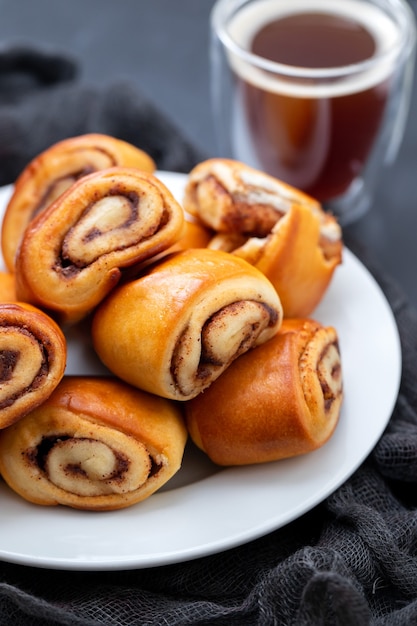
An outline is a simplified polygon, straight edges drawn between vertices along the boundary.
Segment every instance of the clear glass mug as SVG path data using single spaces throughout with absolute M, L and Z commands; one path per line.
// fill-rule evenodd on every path
M 416 35 L 414 16 L 406 0 L 217 0 L 211 13 L 211 87 L 219 156 L 236 159 L 275 176 L 315 197 L 344 224 L 359 218 L 368 210 L 379 174 L 384 166 L 394 161 L 404 134 L 413 82 Z M 290 22 L 286 21 L 280 31 L 284 49 L 273 54 L 289 54 L 290 61 L 278 62 L 268 47 L 271 41 L 253 43 L 262 29 L 279 18 L 292 19 L 293 12 L 327 15 L 326 19 L 339 20 L 350 29 L 353 20 L 355 28 L 361 31 L 366 44 L 372 43 L 374 50 L 353 61 L 337 63 L 340 52 L 334 48 L 330 62 L 322 62 L 314 58 L 314 49 L 307 50 L 307 58 L 298 64 L 291 63 L 291 54 L 302 57 L 307 38 L 294 36 Z M 356 48 L 348 38 L 346 46 L 351 52 Z M 344 39 L 338 32 L 336 39 L 338 44 Z

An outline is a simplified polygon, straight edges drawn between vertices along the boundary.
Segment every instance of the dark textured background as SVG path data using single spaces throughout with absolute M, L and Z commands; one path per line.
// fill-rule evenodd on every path
M 210 111 L 208 43 L 209 39 L 209 15 L 214 0 L 73 0 L 66 2 L 58 0 L 0 0 L 0 46 L 7 46 L 11 43 L 38 44 L 48 51 L 71 53 L 81 66 L 81 81 L 101 86 L 118 79 L 128 79 L 160 107 L 195 144 L 210 156 L 216 154 L 213 125 Z M 417 306 L 417 282 L 415 275 L 417 268 L 417 164 L 417 85 L 415 82 L 411 110 L 405 138 L 397 163 L 384 174 L 371 212 L 347 230 L 367 247 L 382 269 L 387 270 L 406 292 L 410 300 Z M 410 4 L 417 10 L 417 3 L 411 0 Z

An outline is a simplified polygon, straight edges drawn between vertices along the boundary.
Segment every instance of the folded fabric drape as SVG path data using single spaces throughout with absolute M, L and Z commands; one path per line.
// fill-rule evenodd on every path
M 0 185 L 12 183 L 28 163 L 41 152 L 60 140 L 90 132 L 104 133 L 129 142 L 150 154 L 160 170 L 187 172 L 204 157 L 193 145 L 188 137 L 184 137 L 171 120 L 159 110 L 158 106 L 141 93 L 127 81 L 122 80 L 100 87 L 86 85 L 77 80 L 79 69 L 75 60 L 67 55 L 35 48 L 17 46 L 0 50 Z

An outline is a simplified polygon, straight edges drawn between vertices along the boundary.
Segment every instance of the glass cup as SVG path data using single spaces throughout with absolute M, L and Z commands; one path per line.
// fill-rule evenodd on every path
M 408 114 L 413 79 L 416 35 L 414 16 L 406 0 L 217 0 L 211 13 L 211 86 L 215 122 L 220 157 L 236 159 L 279 178 L 316 198 L 344 224 L 359 218 L 369 209 L 377 180 L 384 165 L 394 162 L 402 140 Z

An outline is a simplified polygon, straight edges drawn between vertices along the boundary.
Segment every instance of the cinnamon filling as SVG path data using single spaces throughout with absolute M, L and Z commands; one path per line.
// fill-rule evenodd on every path
M 52 203 L 68 189 L 69 189 L 71 185 L 81 178 L 96 171 L 94 167 L 88 166 L 80 170 L 72 173 L 55 179 L 46 189 L 38 203 L 34 209 L 32 214 L 32 218 L 34 217 Z
M 340 355 L 338 343 L 337 341 L 326 346 L 320 356 L 318 368 L 318 375 L 324 402 L 324 406 L 326 413 L 330 412 L 333 404 L 340 396 L 342 392 L 342 370 L 339 355 Z
M 36 448 L 29 449 L 26 456 L 30 459 L 31 463 L 35 463 L 42 471 L 46 471 L 46 463 L 48 455 L 55 445 L 74 438 L 68 435 L 62 435 L 60 436 L 44 436 Z M 113 473 L 115 475 L 123 474 L 128 468 L 128 460 L 119 455 L 114 454 L 118 461 L 117 468 Z M 86 474 L 79 466 L 72 464 L 68 464 L 66 467 L 70 473 L 81 474 Z M 85 440 L 85 438 L 80 438 L 80 440 Z
M 193 349 L 188 327 L 184 329 L 176 344 L 171 363 L 170 373 L 177 388 L 186 396 L 190 392 L 189 387 L 195 385 L 196 381 L 203 385 L 231 363 L 236 358 L 254 346 L 261 332 L 266 328 L 274 326 L 278 320 L 278 312 L 264 303 L 253 301 L 242 301 L 229 304 L 210 316 L 204 324 L 201 330 L 201 351 L 197 371 L 186 373 L 184 371 Z
M 21 381 L 13 384 L 15 371 L 18 366 L 21 359 L 24 358 L 20 350 L 0 349 L 0 384 L 4 386 L 3 394 L 4 398 L 0 400 L 0 410 L 10 406 L 20 397 L 40 387 L 49 370 L 48 354 L 46 347 L 48 344 L 43 341 L 42 337 L 37 337 L 26 328 L 3 325 L 2 332 L 18 333 L 29 338 L 31 344 L 36 346 L 36 350 L 38 350 L 40 365 L 38 369 L 34 374 L 29 384 L 21 386 Z
M 195 201 L 200 207 L 201 218 L 204 219 L 205 211 L 205 196 L 213 194 L 219 199 L 217 203 L 220 207 L 224 202 L 222 198 L 230 197 L 230 205 L 223 209 L 223 214 L 216 218 L 219 222 L 216 230 L 221 231 L 220 237 L 224 237 L 218 248 L 231 252 L 241 247 L 251 238 L 266 238 L 271 232 L 274 227 L 286 214 L 293 203 L 299 203 L 310 206 L 296 197 L 281 198 L 287 208 L 281 209 L 276 206 L 260 201 L 262 195 L 271 194 L 270 190 L 265 190 L 243 182 L 247 187 L 247 192 L 231 191 L 213 174 L 209 174 L 201 184 L 201 191 L 196 184 L 194 195 Z M 320 231 L 319 245 L 326 260 L 330 260 L 341 255 L 341 237 L 335 233 L 333 238 L 329 238 L 326 233 Z M 324 223 L 333 222 L 333 218 L 323 214 Z M 319 209 L 314 206 L 311 210 L 320 215 Z M 206 213 L 210 213 L 209 208 Z
M 115 185 L 102 197 L 92 200 L 82 213 L 75 224 L 70 227 L 63 240 L 61 255 L 57 259 L 53 269 L 64 277 L 71 278 L 102 256 L 126 249 L 150 238 L 168 223 L 169 219 L 168 211 L 162 205 L 153 211 L 151 207 L 151 200 L 145 196 L 141 197 L 136 191 L 126 191 L 122 185 Z
M 47 465 L 48 457 L 54 446 L 63 442 L 73 439 L 70 435 L 52 436 L 44 436 L 40 442 L 36 447 L 28 449 L 25 454 L 30 464 L 35 465 L 43 472 L 47 474 Z M 113 480 L 123 481 L 124 477 L 130 469 L 130 460 L 124 455 L 116 451 L 112 451 L 116 461 L 115 466 L 111 474 L 107 478 Z M 73 463 L 69 463 L 65 466 L 65 470 L 69 475 L 87 477 L 87 473 L 79 464 Z M 150 466 L 148 478 L 155 476 L 163 466 L 150 456 Z M 89 441 L 84 437 L 80 437 L 76 441 Z
M 12 379 L 13 371 L 19 357 L 19 352 L 14 350 L 0 350 L 0 381 L 5 382 Z
M 276 208 L 260 202 L 248 203 L 247 199 L 244 194 L 232 194 L 223 186 L 219 180 L 212 175 L 207 176 L 208 183 L 216 188 L 216 195 L 220 193 L 231 197 L 233 209 L 222 216 L 223 230 L 232 233 L 237 233 L 251 237 L 264 237 L 269 233 L 276 223 L 285 213 L 276 209 Z

